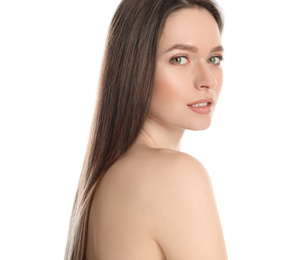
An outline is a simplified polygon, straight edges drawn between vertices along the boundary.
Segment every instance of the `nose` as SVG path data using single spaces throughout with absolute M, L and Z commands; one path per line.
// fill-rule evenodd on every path
M 216 78 L 211 70 L 208 63 L 203 63 L 199 64 L 195 70 L 196 70 L 195 79 L 195 88 L 200 89 L 212 89 L 216 87 L 217 86 L 217 82 Z

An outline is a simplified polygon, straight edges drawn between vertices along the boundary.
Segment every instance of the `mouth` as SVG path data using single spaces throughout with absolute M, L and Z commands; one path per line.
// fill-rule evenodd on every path
M 214 101 L 213 99 L 201 99 L 203 100 L 199 100 L 187 105 L 190 109 L 197 113 L 202 114 L 206 114 L 210 113 L 213 109 L 213 105 Z
M 209 106 L 213 103 L 209 102 L 205 102 L 207 103 L 198 103 L 193 105 L 189 105 L 187 106 L 196 107 L 204 107 Z
M 214 102 L 215 101 L 211 98 L 209 99 L 202 99 L 194 102 L 190 104 L 188 104 L 188 106 L 193 107 L 202 107 L 211 106 Z

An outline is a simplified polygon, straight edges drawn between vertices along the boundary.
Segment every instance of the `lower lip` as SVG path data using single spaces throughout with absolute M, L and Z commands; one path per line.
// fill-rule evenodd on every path
M 191 110 L 197 113 L 202 114 L 209 114 L 212 110 L 212 104 L 208 104 L 207 106 L 202 107 L 198 107 L 188 106 Z

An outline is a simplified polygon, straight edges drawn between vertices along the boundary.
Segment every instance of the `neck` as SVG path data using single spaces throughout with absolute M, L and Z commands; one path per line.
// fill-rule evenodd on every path
M 154 120 L 149 117 L 148 117 L 140 133 L 140 134 L 145 140 L 148 145 L 153 148 L 165 148 L 169 149 L 178 150 L 180 149 L 180 144 L 182 137 L 184 133 L 184 129 L 177 128 L 168 126 L 161 124 Z

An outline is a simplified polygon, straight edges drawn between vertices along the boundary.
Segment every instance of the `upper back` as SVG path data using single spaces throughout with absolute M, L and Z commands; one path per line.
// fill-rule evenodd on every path
M 162 164 L 162 159 L 158 156 L 158 152 L 142 147 L 133 147 L 119 159 L 113 165 L 106 173 L 97 187 L 94 195 L 90 211 L 88 232 L 87 253 L 87 260 L 124 259 L 144 259 L 161 260 L 166 259 L 158 244 L 154 240 L 151 233 L 152 227 L 150 212 L 152 208 L 153 199 L 155 182 L 157 182 L 157 175 L 158 169 Z
M 108 171 L 100 182 L 95 192 L 90 211 L 87 248 L 87 260 L 148 259 L 155 260 L 196 259 L 206 259 L 206 257 L 216 260 L 226 259 L 220 225 L 208 176 L 202 165 L 195 159 L 183 153 L 165 149 L 153 149 L 146 146 L 136 145 L 126 152 Z M 206 244 L 209 239 L 212 246 L 218 246 L 216 254 L 203 249 L 210 247 Z M 199 213 L 206 207 L 205 213 Z M 213 234 L 208 234 L 211 227 Z M 203 220 L 207 217 L 210 222 Z M 209 238 L 205 240 L 207 233 Z

